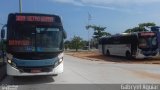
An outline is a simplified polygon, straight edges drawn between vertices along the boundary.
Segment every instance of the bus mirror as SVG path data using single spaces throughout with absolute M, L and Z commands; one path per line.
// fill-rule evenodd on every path
M 63 32 L 63 36 L 65 40 L 67 37 L 66 31 L 64 29 Z
M 1 31 L 1 39 L 4 39 L 5 35 L 5 31 L 4 27 Z

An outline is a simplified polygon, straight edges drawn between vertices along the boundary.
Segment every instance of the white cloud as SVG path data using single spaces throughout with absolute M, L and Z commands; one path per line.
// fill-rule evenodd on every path
M 103 4 L 107 4 L 105 5 L 109 4 L 122 5 L 127 4 L 125 5 L 130 4 L 142 4 L 155 3 L 160 2 L 160 0 L 81 0 L 81 2 L 85 3 L 96 4 L 100 4 L 98 5 Z
M 64 3 L 68 3 L 80 5 L 78 4 L 82 5 L 80 4 L 91 4 L 102 5 L 107 4 L 105 5 L 111 4 L 122 5 L 127 4 L 125 5 L 130 4 L 142 4 L 155 3 L 160 2 L 160 0 L 50 0 L 53 1 Z
M 105 9 L 117 11 L 126 12 L 131 12 L 131 10 L 122 8 L 110 7 L 104 6 L 92 5 L 88 6 L 91 7 L 92 7 Z
M 61 3 L 65 3 L 72 4 L 78 6 L 84 6 L 93 7 L 107 9 L 111 10 L 126 11 L 124 12 L 128 11 L 126 12 L 130 11 L 125 7 L 133 5 L 133 7 L 136 7 L 136 5 L 143 5 L 156 3 L 160 3 L 160 0 L 49 0 L 52 1 Z
M 79 6 L 83 6 L 82 2 L 74 0 L 50 0 L 53 1 L 61 3 L 66 3 L 75 5 Z

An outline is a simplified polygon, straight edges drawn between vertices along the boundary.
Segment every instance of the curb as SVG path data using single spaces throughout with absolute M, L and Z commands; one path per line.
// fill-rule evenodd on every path
M 0 67 L 0 82 L 5 78 L 6 74 L 6 64 L 5 64 L 1 66 Z

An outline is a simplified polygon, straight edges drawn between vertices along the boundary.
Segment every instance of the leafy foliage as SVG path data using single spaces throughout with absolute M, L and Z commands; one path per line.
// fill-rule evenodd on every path
M 152 22 L 153 23 L 148 22 L 150 23 L 143 23 L 139 24 L 139 27 L 144 28 L 145 27 L 156 26 L 156 24 Z
M 70 48 L 71 46 L 70 47 L 71 41 L 67 40 L 64 42 L 64 46 L 66 50 Z
M 125 33 L 137 32 L 148 31 L 145 27 L 157 26 L 156 25 L 155 23 L 140 23 L 138 27 L 136 27 L 129 29 L 126 30 Z
M 104 27 L 93 25 L 87 25 L 86 28 L 88 31 L 90 27 L 91 28 L 94 30 L 93 37 L 94 38 L 98 39 L 103 36 L 112 35 L 110 33 L 106 32 L 105 31 L 106 27 Z
M 82 38 L 78 36 L 74 36 L 71 41 L 67 40 L 66 42 L 65 40 L 65 49 L 69 49 L 67 48 L 72 49 L 76 49 L 77 52 L 78 50 L 78 49 L 82 48 L 85 44 L 87 42 L 83 41 L 83 39 Z

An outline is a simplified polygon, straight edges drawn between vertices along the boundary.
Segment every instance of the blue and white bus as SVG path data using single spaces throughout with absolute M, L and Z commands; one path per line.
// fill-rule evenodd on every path
M 7 47 L 6 53 L 7 61 L 7 74 L 13 76 L 27 76 L 46 75 L 56 75 L 63 72 L 63 61 L 64 41 L 65 37 L 66 39 L 66 34 L 63 28 L 63 26 L 60 17 L 56 15 L 43 14 L 27 13 L 12 13 L 8 15 L 7 30 L 7 35 L 6 39 L 7 43 L 6 47 Z
M 151 58 L 155 57 L 155 58 L 159 56 L 158 45 L 157 37 L 155 32 L 139 32 L 135 33 L 130 33 L 115 35 L 108 37 L 104 37 L 99 40 L 99 51 L 105 55 L 108 55 L 125 56 L 129 59 L 133 58 L 132 57 L 141 59 L 146 58 Z

